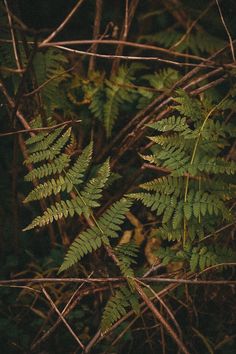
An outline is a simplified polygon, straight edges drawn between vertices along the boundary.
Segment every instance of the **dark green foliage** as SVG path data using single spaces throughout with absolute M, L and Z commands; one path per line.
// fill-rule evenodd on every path
M 221 245 L 211 246 L 202 246 L 192 247 L 192 248 L 188 245 L 182 250 L 167 248 L 161 248 L 154 253 L 162 260 L 162 262 L 165 266 L 171 262 L 189 262 L 191 272 L 202 271 L 206 268 L 217 265 L 223 267 L 227 267 L 227 263 L 229 266 L 236 261 L 236 252 L 231 249 Z
M 102 190 L 106 183 L 110 173 L 109 161 L 106 161 L 97 172 L 97 175 L 86 183 L 81 190 L 78 191 L 78 187 L 84 180 L 84 175 L 89 165 L 92 155 L 92 143 L 85 148 L 74 164 L 65 170 L 66 164 L 68 167 L 70 159 L 67 157 L 65 165 L 64 153 L 62 154 L 63 158 L 56 158 L 68 141 L 71 136 L 71 130 L 69 129 L 59 137 L 58 136 L 62 133 L 62 129 L 58 129 L 53 132 L 48 134 L 40 141 L 33 144 L 32 139 L 30 141 L 32 154 L 25 163 L 37 163 L 46 160 L 51 160 L 53 164 L 51 168 L 54 168 L 55 173 L 61 172 L 56 179 L 51 178 L 35 187 L 26 198 L 24 202 L 38 200 L 55 195 L 65 191 L 69 193 L 74 189 L 78 193 L 76 197 L 69 199 L 65 199 L 52 205 L 46 209 L 42 216 L 36 217 L 30 225 L 24 231 L 40 226 L 41 227 L 56 220 L 63 218 L 71 217 L 75 214 L 80 215 L 83 213 L 87 218 L 91 213 L 91 208 L 98 207 L 99 205 L 98 201 L 101 197 Z M 51 174 L 50 164 L 47 163 L 30 172 L 32 176 L 41 177 L 50 177 Z M 58 138 L 57 142 L 55 144 L 55 138 Z
M 67 269 L 78 262 L 81 258 L 87 254 L 100 248 L 102 244 L 109 245 L 109 238 L 118 238 L 118 233 L 121 229 L 120 225 L 124 222 L 125 216 L 132 204 L 130 200 L 124 198 L 119 201 L 113 204 L 96 222 L 94 226 L 80 234 L 71 245 L 65 257 L 65 259 L 59 271 L 62 271 Z M 126 270 L 126 276 L 129 271 L 129 267 L 132 261 L 127 262 L 127 256 L 125 253 L 123 258 L 120 251 L 120 256 L 121 268 Z M 132 256 L 134 251 L 130 250 L 130 256 Z
M 227 145 L 227 140 L 235 135 L 235 129 L 230 124 L 222 123 L 218 113 L 222 110 L 223 104 L 215 108 L 213 103 L 201 101 L 191 98 L 184 92 L 178 90 L 178 96 L 174 100 L 179 104 L 175 107 L 177 114 L 149 125 L 157 134 L 149 139 L 154 143 L 151 155 L 142 156 L 145 160 L 157 166 L 166 168 L 169 176 L 157 178 L 140 186 L 144 192 L 130 194 L 130 197 L 140 201 L 160 218 L 162 224 L 158 234 L 163 238 L 172 241 L 176 240 L 190 243 L 204 237 L 213 224 L 217 225 L 224 222 L 230 222 L 234 219 L 229 206 L 235 195 L 235 185 L 229 176 L 235 173 L 236 163 L 222 157 L 222 151 Z M 220 257 L 215 257 L 213 251 L 208 251 L 206 257 L 201 258 L 201 268 L 217 263 Z M 195 255 L 184 259 L 190 263 L 190 269 L 195 270 L 193 264 L 199 255 Z M 222 249 L 218 246 L 218 253 Z
M 121 287 L 120 289 L 115 292 L 114 296 L 111 297 L 106 306 L 103 315 L 101 324 L 101 328 L 102 332 L 104 332 L 108 329 L 118 320 L 127 313 L 127 309 L 132 308 L 137 314 L 139 311 L 139 304 L 138 299 L 136 294 L 131 292 L 131 290 L 127 287 Z
M 62 0 L 56 2 L 5 1 L 0 4 L 1 41 L 0 46 L 0 123 L 4 134 L 0 133 L 1 176 L 0 243 L 2 279 L 28 278 L 29 282 L 18 283 L 16 288 L 1 287 L 0 309 L 1 352 L 9 354 L 40 352 L 63 354 L 83 351 L 64 327 L 53 324 L 60 321 L 42 291 L 42 285 L 63 316 L 86 348 L 83 352 L 140 354 L 160 352 L 177 353 L 179 349 L 151 310 L 136 291 L 136 282 L 142 283 L 157 309 L 187 347 L 190 353 L 235 353 L 235 301 L 234 268 L 236 260 L 235 243 L 235 118 L 236 104 L 234 49 L 236 29 L 232 15 L 233 1 L 226 2 L 154 1 L 84 1 L 62 29 L 46 44 L 42 42 L 57 28 L 75 4 L 71 0 L 65 13 Z M 53 278 L 53 282 L 34 283 L 34 278 Z M 95 24 L 101 2 L 101 22 Z M 212 283 L 198 285 L 197 281 L 203 279 Z M 63 278 L 54 284 L 58 271 Z M 30 21 L 25 14 L 34 9 Z M 83 42 L 92 38 L 100 42 Z M 215 286 L 214 280 L 225 280 Z M 168 278 L 167 285 L 159 277 Z M 194 283 L 181 284 L 181 280 Z M 64 280 L 69 275 L 73 280 Z
M 119 261 L 119 266 L 122 274 L 126 277 L 134 277 L 134 272 L 132 268 L 132 264 L 136 264 L 136 260 L 135 259 L 137 256 L 139 251 L 138 246 L 134 243 L 130 242 L 130 243 L 118 245 L 115 250 L 115 253 Z

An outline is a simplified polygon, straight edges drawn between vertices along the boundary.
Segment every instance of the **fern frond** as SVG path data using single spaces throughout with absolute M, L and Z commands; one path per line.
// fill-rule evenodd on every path
M 114 296 L 111 297 L 107 304 L 103 313 L 101 324 L 101 329 L 102 333 L 106 332 L 111 326 L 123 316 L 126 314 L 128 309 L 131 308 L 134 310 L 136 314 L 139 312 L 139 304 L 137 295 L 131 291 L 128 287 L 122 287 L 116 291 Z
M 154 73 L 155 74 L 149 75 L 145 75 L 141 78 L 149 82 L 152 87 L 156 89 L 161 91 L 169 88 L 178 80 L 180 76 L 178 71 L 171 68 L 167 68 Z
M 201 31 L 193 32 L 187 35 L 186 37 L 184 32 L 174 30 L 171 28 L 151 35 L 144 35 L 139 38 L 140 42 L 141 41 L 156 43 L 165 47 L 165 48 L 169 48 L 177 43 L 178 43 L 185 35 L 185 40 L 180 43 L 175 49 L 180 52 L 188 51 L 186 52 L 192 51 L 192 53 L 196 55 L 200 55 L 204 53 L 209 53 L 209 54 L 213 53 L 226 45 L 225 41 L 209 33 L 205 30 L 201 28 Z
M 132 94 L 133 90 L 127 86 L 132 85 L 133 75 L 135 71 L 143 66 L 133 64 L 130 67 L 122 66 L 119 68 L 117 76 L 112 77 L 110 81 L 108 79 L 106 82 L 106 96 L 107 100 L 104 106 L 104 124 L 108 137 L 110 137 L 112 130 L 116 120 L 117 120 L 120 109 L 122 103 L 127 102 L 132 102 Z
M 45 198 L 52 195 L 52 194 L 57 195 L 60 191 L 64 191 L 67 187 L 67 183 L 66 179 L 61 176 L 60 176 L 56 179 L 51 179 L 48 181 L 38 185 L 30 192 L 26 198 L 25 197 L 24 203 L 27 203 L 31 201 L 38 200 Z
M 55 48 L 49 48 L 43 53 L 38 51 L 35 56 L 33 62 L 33 66 L 35 73 L 38 86 L 46 82 L 48 83 L 42 87 L 40 91 L 44 105 L 48 115 L 52 113 L 55 108 L 66 108 L 67 102 L 66 93 L 60 90 L 60 85 L 65 79 L 69 77 L 69 73 L 65 70 L 65 66 L 68 62 L 68 58 Z
M 147 193 L 135 193 L 128 195 L 132 198 L 136 198 L 134 199 L 139 200 L 147 207 L 150 208 L 151 211 L 155 211 L 157 215 L 159 215 L 163 214 L 163 223 L 164 223 L 168 222 L 171 218 L 173 214 L 177 204 L 177 199 L 173 194 L 173 196 L 161 194 L 157 192 L 155 194 Z
M 186 121 L 186 117 L 182 117 L 178 116 L 179 117 L 173 116 L 171 116 L 169 117 L 154 123 L 147 125 L 153 129 L 163 132 L 172 131 L 176 132 L 180 132 L 183 134 L 182 135 L 190 133 L 191 131 Z
M 139 248 L 134 242 L 118 245 L 115 249 L 115 253 L 119 261 L 119 265 L 121 272 L 122 273 L 124 277 L 134 277 L 134 272 L 132 268 L 130 267 L 134 264 L 136 264 L 136 260 L 135 259 L 137 256 L 139 249 Z
M 70 182 L 73 185 L 78 185 L 83 182 L 83 180 L 84 174 L 88 167 L 92 157 L 93 147 L 93 143 L 91 142 L 83 151 L 74 164 L 67 172 L 66 177 Z
M 49 133 L 45 135 L 43 139 L 41 139 L 32 146 L 31 145 L 30 148 L 30 154 L 37 152 L 43 151 L 48 149 L 57 139 L 60 135 L 64 129 L 64 127 L 60 127 Z M 32 139 L 31 137 L 30 139 Z M 32 145 L 32 143 L 30 144 Z
M 204 172 L 216 174 L 226 174 L 231 175 L 235 174 L 236 170 L 236 163 L 233 161 L 228 161 L 222 158 L 212 158 L 206 155 L 205 156 L 201 156 L 201 158 L 196 158 L 195 164 L 200 172 Z
M 118 237 L 118 231 L 120 230 L 120 226 L 123 222 L 126 214 L 130 208 L 132 204 L 131 200 L 123 198 L 121 200 L 115 203 L 100 217 L 95 225 L 80 234 L 75 240 L 70 247 L 65 257 L 65 259 L 59 271 L 59 273 L 69 268 L 78 262 L 82 257 L 91 252 L 100 248 L 102 244 L 109 244 L 109 238 Z
M 173 99 L 178 103 L 175 107 L 176 110 L 183 115 L 195 121 L 196 120 L 200 121 L 199 120 L 203 117 L 202 106 L 201 108 L 201 103 L 195 98 L 190 97 L 184 90 L 179 89 L 176 92 L 178 96 Z
M 174 44 L 179 41 L 184 34 L 179 32 L 175 31 L 174 32 L 172 28 L 171 29 L 167 29 L 154 34 L 148 35 L 143 35 L 139 37 L 139 41 L 143 42 L 154 43 L 159 43 L 157 44 L 162 45 L 166 48 L 169 48 Z
M 70 159 L 69 155 L 65 154 L 60 154 L 57 159 L 56 157 L 52 162 L 44 164 L 43 165 L 36 168 L 31 171 L 25 176 L 25 180 L 28 181 L 32 181 L 35 179 L 42 179 L 43 177 L 47 177 L 51 175 L 56 175 L 54 174 L 60 173 L 67 167 L 69 166 Z
M 83 213 L 85 217 L 89 217 L 91 213 L 91 208 L 99 206 L 98 199 L 101 199 L 102 190 L 108 178 L 110 172 L 109 161 L 107 160 L 101 167 L 98 171 L 97 176 L 89 181 L 81 192 L 76 198 L 64 201 L 65 200 L 60 201 L 49 207 L 44 211 L 43 215 L 35 218 L 30 225 L 26 227 L 23 231 L 27 231 L 34 228 L 38 226 L 41 227 L 53 222 L 55 220 L 72 216 L 76 213 L 80 216 Z M 46 184 L 48 190 L 44 188 L 45 184 L 37 186 L 35 190 L 31 192 L 33 194 L 28 196 L 26 201 L 38 199 L 50 195 L 49 193 L 54 192 L 55 194 L 62 190 L 66 189 L 68 187 L 71 191 L 71 182 L 67 179 L 60 176 L 56 183 L 55 179 L 50 181 Z
M 206 247 L 207 246 L 199 247 L 194 247 L 190 255 L 190 260 L 189 262 L 191 271 L 195 272 L 198 268 L 201 271 L 208 267 L 219 264 L 224 263 L 224 266 L 227 266 L 227 263 L 235 262 L 236 260 L 236 252 L 232 250 L 232 249 L 225 246 L 221 246 L 217 245 L 216 246 L 212 246 Z
M 177 177 L 167 176 L 165 177 L 161 177 L 153 180 L 149 182 L 144 183 L 140 185 L 141 188 L 150 191 L 160 192 L 167 195 L 173 194 L 177 197 L 178 196 L 182 193 L 184 185 L 184 178 L 182 177 Z
M 39 133 L 38 134 L 31 137 L 26 140 L 25 143 L 27 146 L 32 145 L 38 143 L 44 139 L 45 139 L 45 138 L 48 134 L 49 133 L 41 132 Z
M 46 160 L 53 160 L 56 156 L 60 154 L 61 151 L 68 141 L 70 137 L 71 132 L 71 128 L 69 128 L 66 132 L 62 134 L 62 135 L 54 144 L 50 145 L 51 141 L 52 140 L 46 137 L 45 139 L 50 141 L 48 145 L 47 143 L 47 149 L 46 147 L 44 148 L 43 146 L 43 150 L 37 150 L 37 152 L 32 153 L 29 158 L 25 161 L 25 164 L 35 163 Z M 59 131 L 59 135 L 61 131 L 61 129 L 60 128 Z M 58 132 L 55 132 L 55 136 Z
M 84 205 L 83 208 L 83 212 L 86 218 L 90 215 L 90 208 L 97 207 L 100 205 L 97 200 L 101 198 L 102 189 L 104 188 L 110 174 L 110 171 L 109 158 L 100 168 L 97 173 L 97 175 L 93 178 L 89 180 L 89 181 L 81 192 L 80 197 Z
M 46 197 L 60 192 L 65 190 L 69 193 L 73 188 L 73 186 L 78 185 L 83 182 L 83 178 L 91 159 L 92 155 L 92 142 L 83 151 L 77 160 L 74 164 L 69 170 L 65 172 L 56 179 L 51 179 L 41 184 L 34 188 L 26 198 L 24 203 L 35 200 L 39 200 Z M 50 163 L 45 164 L 37 168 L 32 170 L 28 175 L 24 178 L 29 181 L 38 178 L 46 177 L 52 174 L 61 173 L 69 164 L 70 159 L 68 155 L 62 154 L 56 159 L 55 159 Z
M 95 117 L 101 120 L 103 119 L 103 115 L 104 111 L 103 112 L 105 102 L 105 98 L 104 89 L 99 87 L 97 88 L 96 88 L 90 98 L 91 102 L 89 105 L 89 108 Z
M 203 271 L 205 268 L 222 263 L 226 267 L 228 263 L 235 262 L 236 258 L 236 252 L 229 248 L 225 246 L 215 245 L 207 246 L 203 246 L 191 247 L 191 244 L 181 250 L 168 247 L 165 248 L 161 247 L 155 251 L 155 255 L 162 260 L 162 262 L 165 266 L 171 262 L 182 261 L 188 262 L 191 271 L 195 272 L 198 270 Z

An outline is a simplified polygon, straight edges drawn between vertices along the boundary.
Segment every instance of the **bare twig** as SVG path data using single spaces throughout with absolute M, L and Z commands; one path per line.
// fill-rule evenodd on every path
M 215 0 L 218 8 L 221 19 L 222 22 L 228 36 L 231 50 L 232 57 L 234 62 L 235 62 L 235 54 L 234 50 L 233 41 L 227 26 L 224 19 L 219 3 L 219 1 L 217 0 Z
M 79 0 L 66 17 L 61 24 L 57 27 L 55 31 L 50 34 L 42 43 L 43 44 L 45 44 L 49 42 L 62 30 L 72 17 L 80 6 L 81 6 L 84 1 L 85 0 Z
M 206 58 L 191 54 L 178 52 L 165 48 L 154 45 L 139 43 L 128 41 L 119 40 L 111 39 L 105 39 L 101 38 L 99 39 L 74 40 L 57 41 L 52 42 L 43 44 L 43 42 L 39 42 L 40 49 L 41 48 L 59 45 L 66 46 L 92 44 L 92 45 L 96 44 L 119 45 L 147 50 L 155 51 L 176 57 L 189 59 L 201 61 L 205 61 L 211 63 L 215 63 Z M 0 38 L 0 43 L 12 43 L 12 40 Z M 28 44 L 35 44 L 31 41 L 27 41 Z
M 222 231 L 223 231 L 228 228 L 235 225 L 235 222 L 228 224 L 215 231 L 214 233 L 209 234 L 198 241 L 200 243 L 213 236 L 214 236 Z
M 98 38 L 100 31 L 101 18 L 102 12 L 103 0 L 96 0 L 96 12 L 94 22 L 93 37 L 95 41 Z M 89 71 L 93 71 L 95 68 L 95 57 L 90 57 L 89 66 Z M 92 53 L 96 53 L 98 45 L 98 43 L 93 43 L 90 50 Z
M 195 26 L 199 21 L 200 19 L 204 17 L 214 4 L 214 0 L 213 0 L 204 11 L 202 11 L 200 15 L 194 20 L 188 28 L 186 32 L 171 48 L 172 49 L 173 49 L 179 46 L 187 37 Z
M 72 71 L 78 66 L 78 63 L 77 63 L 70 68 L 62 72 L 61 73 L 51 77 L 40 85 L 35 89 L 32 91 L 24 94 L 25 98 L 26 97 L 30 96 L 38 92 L 39 91 L 49 83 L 54 80 L 62 76 L 63 76 Z
M 4 280 L 0 280 L 0 285 L 7 285 L 27 283 L 33 284 L 64 283 L 92 283 L 119 283 L 126 282 L 128 278 L 120 276 L 122 277 L 97 278 L 89 278 L 91 279 L 85 278 L 31 278 L 33 279 L 27 278 L 16 279 Z M 154 276 L 152 277 L 136 277 L 137 280 L 149 283 L 173 283 L 180 284 L 203 285 L 236 285 L 236 280 L 203 280 L 193 279 L 195 280 L 176 278 L 169 278 L 158 276 Z M 234 265 L 235 267 L 236 263 L 227 263 L 224 265 Z
M 202 274 L 207 272 L 213 269 L 220 268 L 218 267 L 232 266 L 236 266 L 236 262 L 230 262 L 226 263 L 221 263 L 213 265 L 205 269 L 197 274 L 197 276 L 203 275 Z
M 139 0 L 131 0 L 129 6 L 129 1 L 125 0 L 125 11 L 124 22 L 122 30 L 120 35 L 120 39 L 124 42 L 126 41 L 131 24 L 137 7 L 138 5 Z M 120 60 L 122 56 L 124 46 L 123 44 L 119 44 L 116 49 L 115 56 L 112 66 L 111 75 L 115 74 L 119 66 Z
M 159 295 L 148 285 L 143 282 L 136 279 L 137 282 L 145 287 L 151 291 L 151 292 L 154 296 L 160 303 L 166 311 L 175 325 L 181 339 L 182 339 L 182 332 L 180 327 L 175 317 L 169 308 Z
M 81 292 L 81 288 L 83 287 L 84 283 L 81 283 L 79 286 L 70 298 L 63 310 L 61 314 L 65 317 L 66 316 L 72 311 L 79 301 L 83 296 L 84 293 L 84 295 L 88 293 L 88 288 L 85 292 Z M 61 318 L 59 317 L 52 327 L 49 328 L 43 335 L 43 336 L 38 339 L 38 335 L 31 346 L 31 350 L 33 350 L 50 336 L 58 326 L 61 322 Z M 92 276 L 93 272 L 89 275 L 89 279 Z
M 175 332 L 169 324 L 157 309 L 150 299 L 147 296 L 140 286 L 136 281 L 135 283 L 135 287 L 137 291 L 143 300 L 154 315 L 157 319 L 163 326 L 173 339 L 182 351 L 182 352 L 186 354 L 190 354 L 188 350 L 185 346 L 184 344 L 179 338 Z
M 4 133 L 2 133 L 1 132 L 0 137 L 3 137 L 17 134 L 24 133 L 36 132 L 49 131 L 60 127 L 65 125 L 69 125 L 82 122 L 80 121 L 82 120 L 68 120 L 70 121 L 65 121 L 61 123 L 52 126 L 36 128 L 32 128 L 21 130 Z
M 18 55 L 17 49 L 15 36 L 12 24 L 12 20 L 8 5 L 7 0 L 4 0 L 4 2 L 8 18 L 9 26 L 12 39 L 12 43 L 14 55 L 16 63 L 19 73 L 23 72 L 22 71 L 22 67 L 21 67 Z
M 118 59 L 123 59 L 129 61 L 154 61 L 163 63 L 167 63 L 167 64 L 181 67 L 185 66 L 190 67 L 194 67 L 198 66 L 202 68 L 207 68 L 214 67 L 218 64 L 205 64 L 203 63 L 199 64 L 195 63 L 191 63 L 179 62 L 161 58 L 160 57 L 140 56 L 117 55 L 93 53 L 86 51 L 77 50 L 66 47 L 65 46 L 50 44 L 51 47 L 53 47 L 61 49 L 72 53 L 81 55 L 90 56 L 107 59 L 111 60 Z
M 62 321 L 65 325 L 71 334 L 82 349 L 84 349 L 85 348 L 82 342 L 81 341 L 72 329 L 61 313 L 58 309 L 57 307 L 51 298 L 50 295 L 46 292 L 45 288 L 42 287 L 42 290 L 47 300 L 48 300 L 52 307 L 61 319 Z
M 5 97 L 10 108 L 10 109 L 14 109 L 15 107 L 15 103 L 13 99 L 12 99 L 8 93 L 4 84 L 0 79 L 0 89 Z M 31 128 L 26 119 L 19 109 L 16 111 L 16 115 L 23 126 L 26 130 L 30 130 Z M 32 132 L 30 132 L 30 134 L 31 136 L 36 135 Z
M 0 72 L 3 71 L 14 73 L 18 74 L 22 74 L 25 70 L 26 69 L 17 69 L 6 67 L 4 67 L 0 66 Z

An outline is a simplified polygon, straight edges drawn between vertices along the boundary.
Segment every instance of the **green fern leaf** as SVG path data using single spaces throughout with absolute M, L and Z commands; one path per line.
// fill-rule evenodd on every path
M 131 266 L 136 263 L 135 259 L 139 250 L 139 248 L 135 243 L 131 242 L 130 243 L 118 245 L 115 249 L 115 253 L 119 261 L 119 265 L 121 272 L 124 277 L 129 277 L 133 278 L 134 276 L 134 272 Z
M 106 95 L 107 99 L 104 108 L 104 124 L 108 137 L 110 137 L 114 124 L 118 117 L 122 103 L 128 102 L 132 102 L 133 95 L 132 97 L 133 90 L 129 87 L 132 83 L 133 77 L 134 72 L 143 66 L 136 64 L 134 64 L 129 67 L 123 66 L 119 68 L 117 76 L 113 76 L 110 81 L 106 79 Z
M 70 137 L 71 132 L 71 128 L 70 128 L 52 145 L 50 145 L 51 141 L 50 141 L 48 145 L 47 137 L 44 139 L 47 141 L 45 146 L 43 146 L 43 149 L 39 148 L 40 150 L 37 149 L 37 151 L 30 155 L 30 156 L 25 162 L 25 164 L 36 163 L 45 160 L 52 160 L 58 155 L 59 155 L 62 149 L 66 144 L 68 141 Z M 61 131 L 59 128 L 59 135 Z M 56 131 L 55 133 L 54 137 L 56 135 Z M 50 137 L 51 133 L 49 136 Z
M 30 225 L 26 227 L 23 231 L 27 231 L 34 228 L 38 226 L 41 227 L 53 222 L 55 220 L 72 216 L 76 213 L 80 216 L 83 213 L 85 217 L 89 217 L 91 213 L 91 208 L 99 206 L 98 199 L 101 199 L 102 190 L 109 176 L 110 170 L 108 159 L 101 167 L 98 171 L 97 176 L 88 182 L 85 187 L 82 191 L 76 198 L 69 200 L 58 202 L 45 210 L 42 216 L 39 216 L 34 219 Z M 51 192 L 52 190 L 55 194 L 59 192 L 57 191 L 67 187 L 67 185 L 64 178 L 59 177 L 58 183 L 50 181 L 47 185 Z M 38 185 L 41 195 L 48 195 L 48 191 L 43 188 L 44 185 Z M 31 198 L 37 198 L 38 193 L 37 187 Z
M 69 180 L 72 185 L 78 185 L 83 182 L 83 180 L 84 174 L 88 167 L 92 157 L 93 146 L 92 141 L 83 151 L 77 160 L 72 167 L 68 170 L 66 174 L 66 178 Z
M 25 178 L 26 181 L 32 181 L 36 179 L 40 179 L 44 177 L 47 177 L 51 175 L 60 174 L 65 168 L 69 166 L 70 159 L 69 155 L 65 154 L 61 154 L 51 162 L 35 168 L 26 175 Z
M 118 290 L 116 291 L 114 296 L 111 297 L 107 304 L 103 313 L 101 324 L 101 329 L 102 333 L 104 333 L 117 321 L 123 316 L 127 313 L 127 309 L 131 307 L 135 312 L 136 313 L 138 313 L 139 309 L 139 304 L 137 295 L 134 293 L 128 288 L 123 286 Z
M 121 200 L 115 203 L 100 217 L 95 225 L 89 229 L 81 233 L 75 240 L 70 247 L 65 257 L 65 260 L 60 268 L 59 273 L 69 268 L 75 264 L 85 255 L 99 248 L 103 243 L 108 245 L 110 238 L 118 237 L 118 232 L 120 229 L 120 225 L 124 222 L 125 216 L 132 204 L 132 201 L 128 199 L 122 198 Z

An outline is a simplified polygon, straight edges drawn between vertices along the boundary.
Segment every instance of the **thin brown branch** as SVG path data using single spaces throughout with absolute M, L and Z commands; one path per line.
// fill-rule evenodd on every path
M 78 66 L 78 63 L 77 63 L 70 68 L 64 71 L 59 74 L 55 75 L 51 77 L 40 85 L 35 89 L 32 91 L 24 94 L 25 97 L 27 97 L 32 95 L 38 92 L 39 91 L 49 83 L 54 80 L 62 76 L 63 76 L 72 71 Z
M 136 281 L 135 283 L 135 287 L 137 291 L 143 300 L 154 315 L 157 319 L 163 326 L 167 332 L 171 336 L 183 353 L 187 354 L 191 354 L 190 353 L 184 344 L 177 335 L 175 331 L 173 329 L 161 314 L 152 302 L 147 296 L 141 287 Z
M 46 291 L 45 288 L 42 287 L 42 291 L 44 294 L 47 300 L 48 300 L 52 307 L 58 315 L 69 331 L 81 348 L 83 349 L 85 348 L 82 342 L 81 341 L 72 329 L 61 313 L 58 309 L 54 302 L 53 301 L 50 296 Z
M 185 12 L 183 10 L 183 4 L 177 0 L 173 0 L 165 1 L 166 0 L 162 1 L 163 4 L 169 12 L 171 16 L 173 16 L 177 21 L 183 28 L 187 28 L 188 26 L 188 19 Z
M 61 123 L 57 124 L 52 126 L 36 128 L 32 128 L 21 130 L 9 132 L 3 133 L 0 134 L 0 137 L 10 136 L 12 135 L 24 133 L 36 132 L 49 131 L 60 127 L 66 125 L 71 125 L 82 122 L 80 121 L 82 120 L 71 120 Z
M 125 0 L 125 16 L 124 27 L 123 40 L 126 41 L 128 35 L 129 25 L 129 0 Z
M 120 39 L 124 42 L 126 41 L 131 24 L 137 7 L 139 2 L 139 0 L 131 0 L 130 5 L 128 0 L 125 0 L 125 11 L 124 22 L 122 30 L 120 35 Z M 115 58 L 112 65 L 111 75 L 113 75 L 117 72 L 122 54 L 124 48 L 124 44 L 119 44 L 116 49 L 115 56 Z
M 9 72 L 13 73 L 20 74 L 24 73 L 25 69 L 17 69 L 6 67 L 4 67 L 0 66 L 0 72 L 2 71 Z
M 7 285 L 27 283 L 33 284 L 64 283 L 117 283 L 121 283 L 127 281 L 127 277 L 108 277 L 106 278 L 89 278 L 91 279 L 85 278 L 31 278 L 33 279 L 27 278 L 16 279 L 4 280 L 0 280 L 0 285 Z M 203 285 L 236 285 L 236 280 L 200 280 L 196 279 L 194 280 L 175 278 L 169 278 L 158 276 L 154 276 L 152 277 L 137 277 L 137 280 L 150 283 L 176 283 L 180 284 Z M 226 263 L 226 265 L 231 265 L 235 266 L 236 263 Z
M 76 54 L 95 57 L 112 60 L 117 59 L 123 59 L 129 61 L 152 61 L 164 63 L 171 65 L 182 67 L 184 66 L 189 67 L 194 67 L 198 66 L 202 68 L 209 68 L 214 67 L 217 65 L 215 64 L 205 64 L 203 63 L 199 64 L 195 63 L 179 62 L 161 58 L 160 57 L 140 56 L 117 55 L 93 53 L 87 51 L 83 51 L 75 49 L 73 49 L 63 46 L 59 45 L 55 45 L 50 43 L 50 46 L 53 47 Z
M 199 21 L 201 19 L 204 17 L 214 4 L 214 0 L 213 0 L 204 11 L 202 11 L 200 15 L 194 20 L 188 28 L 186 32 L 171 48 L 172 49 L 177 48 L 188 36 L 192 30 L 196 25 Z
M 169 316 L 175 325 L 181 339 L 182 339 L 182 332 L 180 327 L 175 317 L 168 306 L 167 305 L 161 297 L 148 285 L 147 285 L 143 282 L 136 279 L 136 280 L 139 284 L 144 286 L 151 291 L 151 292 L 154 296 L 160 303 L 162 306 L 166 311 Z
M 221 267 L 232 266 L 236 266 L 236 262 L 231 262 L 227 263 L 221 263 L 213 265 L 209 267 L 198 273 L 198 276 L 211 270 L 214 269 Z
M 216 0 L 216 2 L 219 12 L 221 20 L 226 31 L 227 35 L 229 39 L 230 47 L 233 60 L 235 63 L 235 54 L 234 50 L 233 41 L 227 26 L 224 19 L 221 9 L 220 5 L 218 0 Z
M 60 45 L 64 46 L 79 45 L 92 44 L 92 45 L 96 44 L 119 45 L 121 45 L 129 47 L 138 48 L 146 50 L 150 50 L 155 51 L 173 56 L 187 59 L 191 59 L 201 61 L 205 61 L 213 64 L 214 62 L 213 61 L 209 61 L 209 59 L 201 57 L 196 55 L 185 53 L 183 53 L 175 51 L 154 45 L 139 43 L 127 41 L 110 39 L 103 39 L 102 38 L 98 39 L 74 40 L 59 41 L 47 43 L 43 44 L 43 42 L 39 42 L 39 46 L 42 48 L 45 47 L 56 46 L 56 45 L 60 46 Z M 0 39 L 1 44 L 2 43 L 12 43 L 12 40 L 2 39 Z M 35 44 L 31 41 L 29 41 L 28 44 Z
M 95 294 L 97 294 L 110 290 L 110 285 L 105 285 L 107 286 L 95 287 L 90 287 L 80 291 L 78 295 L 71 304 L 62 315 L 67 316 L 76 306 L 80 300 L 84 297 L 88 295 Z M 57 320 L 48 331 L 43 334 L 40 338 L 33 342 L 32 347 L 31 345 L 31 350 L 34 350 L 40 345 L 47 340 L 60 324 L 62 319 L 58 318 Z M 120 285 L 118 284 L 114 284 L 113 287 L 119 287 Z
M 7 101 L 9 107 L 12 111 L 15 107 L 15 103 L 13 99 L 12 99 L 8 93 L 4 84 L 0 79 L 0 89 L 5 97 Z M 23 126 L 26 130 L 30 130 L 31 128 L 26 119 L 19 109 L 16 111 L 16 115 Z M 30 132 L 30 134 L 31 136 L 36 135 L 32 132 Z
M 86 289 L 81 291 L 82 288 L 84 284 L 82 282 L 70 298 L 63 310 L 62 314 L 64 317 L 68 315 L 75 307 L 83 296 L 87 295 L 91 289 Z M 61 322 L 61 318 L 59 317 L 55 323 L 41 336 L 43 337 L 38 338 L 38 334 L 36 337 L 31 346 L 31 350 L 33 350 L 50 336 L 58 326 Z M 44 324 L 41 331 L 41 333 L 45 325 L 45 323 Z M 88 276 L 91 277 L 93 273 L 93 272 Z
M 19 72 L 22 72 L 22 68 L 20 64 L 19 58 L 17 50 L 15 34 L 13 28 L 12 24 L 12 20 L 8 5 L 7 0 L 4 0 L 4 4 L 6 9 L 9 25 L 11 35 L 12 39 L 12 43 L 14 56 L 15 57 L 16 65 L 18 69 Z
M 212 88 L 215 87 L 220 84 L 224 82 L 226 78 L 226 76 L 222 76 L 222 77 L 210 82 L 207 84 L 203 86 L 199 87 L 199 88 L 192 91 L 191 90 L 191 95 L 195 96 Z
M 96 0 L 96 10 L 94 22 L 93 37 L 95 41 L 98 37 L 100 32 L 101 18 L 102 12 L 103 0 Z M 95 57 L 90 57 L 89 66 L 89 71 L 91 71 L 95 70 Z M 90 50 L 92 53 L 96 53 L 98 45 L 98 43 L 93 43 Z
M 234 226 L 236 223 L 234 222 L 229 224 L 228 224 L 215 231 L 214 233 L 211 233 L 207 235 L 198 241 L 199 243 L 203 242 L 207 239 L 213 236 L 217 236 L 215 235 L 217 234 L 232 226 Z
M 43 44 L 50 42 L 60 31 L 62 31 L 65 26 L 70 20 L 77 10 L 82 4 L 85 1 L 83 0 L 79 0 L 75 6 L 72 9 L 66 17 L 62 22 L 56 29 L 56 30 L 51 33 L 42 43 Z

